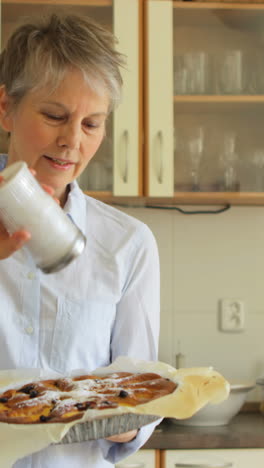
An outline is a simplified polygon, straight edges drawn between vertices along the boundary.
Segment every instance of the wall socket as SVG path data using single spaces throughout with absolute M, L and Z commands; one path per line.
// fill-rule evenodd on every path
M 244 331 L 245 327 L 245 319 L 244 302 L 239 299 L 232 298 L 228 299 L 220 299 L 219 320 L 219 329 L 222 331 L 232 333 L 240 332 Z

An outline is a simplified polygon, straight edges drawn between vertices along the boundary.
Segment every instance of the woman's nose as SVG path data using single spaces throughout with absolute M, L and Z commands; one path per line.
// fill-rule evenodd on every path
M 62 147 L 66 147 L 73 150 L 75 149 L 79 149 L 80 148 L 81 136 L 81 131 L 78 126 L 70 125 L 65 125 L 62 129 L 61 127 L 59 134 L 57 138 L 57 142 L 58 146 Z

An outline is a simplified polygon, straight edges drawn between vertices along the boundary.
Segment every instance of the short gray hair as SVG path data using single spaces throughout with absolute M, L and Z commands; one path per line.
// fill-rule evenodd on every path
M 69 68 L 76 68 L 82 71 L 85 79 L 97 92 L 106 92 L 110 99 L 110 111 L 120 102 L 122 83 L 120 68 L 125 65 L 125 57 L 115 49 L 117 41 L 114 35 L 91 18 L 71 13 L 65 14 L 53 12 L 38 18 L 31 18 L 19 26 L 10 37 L 5 48 L 0 55 L 0 85 L 5 85 L 7 94 L 13 98 L 14 105 L 18 104 L 26 93 L 46 85 L 50 86 L 51 92 L 57 87 Z

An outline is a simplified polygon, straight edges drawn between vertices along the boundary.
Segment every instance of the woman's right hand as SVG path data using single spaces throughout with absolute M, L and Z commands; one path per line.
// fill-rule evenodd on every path
M 7 232 L 4 226 L 0 222 L 0 260 L 6 259 L 23 246 L 31 237 L 30 233 L 28 231 L 24 230 L 20 230 L 16 232 L 11 235 Z

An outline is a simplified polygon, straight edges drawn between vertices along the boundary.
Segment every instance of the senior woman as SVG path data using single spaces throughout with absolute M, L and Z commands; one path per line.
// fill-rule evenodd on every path
M 0 170 L 16 161 L 23 160 L 34 171 L 39 182 L 53 195 L 87 237 L 87 243 L 84 253 L 62 271 L 47 276 L 35 267 L 23 246 L 30 237 L 30 233 L 22 230 L 10 236 L 1 225 L 0 232 L 0 369 L 34 367 L 66 373 L 74 369 L 86 369 L 88 373 L 98 367 L 109 365 L 119 355 L 148 360 L 156 360 L 159 329 L 159 264 L 156 242 L 148 227 L 138 220 L 85 195 L 80 189 L 76 180 L 84 170 L 104 139 L 106 119 L 119 100 L 122 81 L 120 71 L 124 57 L 116 51 L 114 36 L 90 19 L 76 15 L 63 15 L 54 13 L 40 19 L 33 19 L 18 27 L 9 40 L 0 57 L 0 124 L 9 136 L 8 155 L 0 155 Z M 151 424 L 140 429 L 104 440 L 53 446 L 17 462 L 15 468 L 78 468 L 82 467 L 97 468 L 108 467 L 138 449 L 149 437 L 155 425 Z

